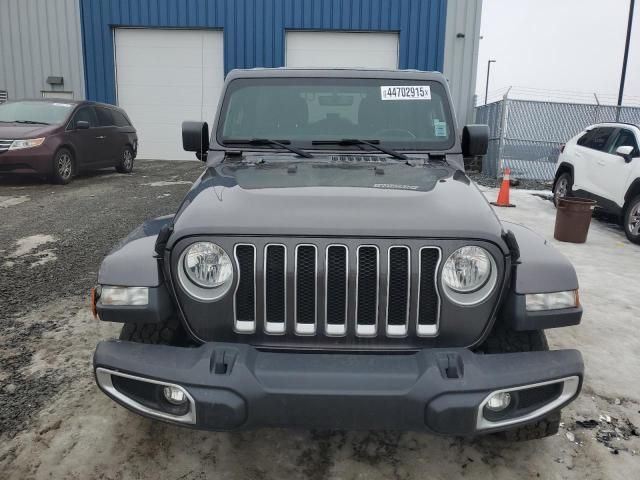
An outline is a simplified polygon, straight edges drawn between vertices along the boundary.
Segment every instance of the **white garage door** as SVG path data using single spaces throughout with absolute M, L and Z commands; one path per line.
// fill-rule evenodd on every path
M 363 32 L 291 31 L 286 33 L 286 67 L 305 67 L 328 68 L 332 67 L 398 69 L 398 60 L 399 38 L 397 33 Z
M 118 104 L 126 110 L 138 132 L 139 142 L 138 157 L 148 159 L 195 159 L 194 154 L 182 150 L 181 123 L 185 120 L 205 120 L 211 125 L 224 80 L 223 49 L 223 36 L 221 31 L 196 30 L 140 29 L 117 29 L 115 35 L 116 71 Z

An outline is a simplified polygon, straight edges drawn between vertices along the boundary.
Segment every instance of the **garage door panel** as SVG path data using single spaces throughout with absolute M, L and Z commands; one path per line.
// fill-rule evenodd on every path
M 177 67 L 195 67 L 200 68 L 202 63 L 203 53 L 210 56 L 213 52 L 203 52 L 196 44 L 195 48 L 188 49 L 166 48 L 161 48 L 127 47 L 119 53 L 118 61 L 120 65 L 131 67 L 135 66 L 142 67 L 152 67 L 164 63 L 164 59 L 168 57 L 173 59 L 173 64 Z
M 393 69 L 398 68 L 399 40 L 399 34 L 392 32 L 367 32 L 289 31 L 286 35 L 286 66 L 291 67 L 329 68 L 334 67 L 357 68 L 372 68 Z
M 119 103 L 126 109 L 131 105 L 155 105 L 160 104 L 171 109 L 175 106 L 178 107 L 186 105 L 191 106 L 200 106 L 203 98 L 202 90 L 190 89 L 183 87 L 175 87 L 159 86 L 155 87 L 133 86 L 124 86 L 125 88 L 119 85 L 118 94 Z
M 185 120 L 200 120 L 201 111 L 199 107 L 186 107 L 178 109 L 173 109 L 169 112 L 163 105 L 151 105 L 149 106 L 134 106 L 127 111 L 129 115 L 137 119 L 136 128 L 140 125 L 146 125 L 159 123 L 176 122 L 181 122 Z
M 211 123 L 217 106 L 224 79 L 223 46 L 222 32 L 210 30 L 117 29 L 115 34 L 117 88 L 118 104 L 126 110 L 138 132 L 140 145 L 138 154 L 140 158 L 167 159 L 194 159 L 193 154 L 182 150 L 181 139 L 181 125 L 184 120 L 205 120 Z
M 201 34 L 204 30 L 180 29 L 173 29 L 137 28 L 128 28 L 124 29 L 118 29 L 117 33 L 120 37 L 117 45 L 127 47 L 131 46 L 138 47 L 145 47 L 160 48 L 164 46 L 180 48 L 192 48 L 195 43 L 202 43 L 201 38 Z M 167 34 L 171 35 L 170 42 L 167 41 Z
M 148 85 L 148 78 L 155 78 L 154 86 L 181 87 L 200 87 L 202 84 L 202 78 L 203 69 L 198 66 L 180 67 L 170 70 L 160 66 L 149 67 L 141 66 L 135 66 L 118 70 L 118 85 Z M 208 74 L 210 76 L 216 71 L 210 70 Z

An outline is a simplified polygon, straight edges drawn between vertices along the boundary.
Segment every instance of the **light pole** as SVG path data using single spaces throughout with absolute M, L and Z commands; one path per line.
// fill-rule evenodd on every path
M 618 106 L 620 107 L 623 99 L 624 89 L 626 74 L 628 55 L 629 50 L 631 33 L 632 29 L 634 8 L 635 0 L 630 0 L 629 12 L 628 25 L 627 30 L 625 47 L 623 59 L 623 63 L 620 83 L 618 99 Z
M 497 61 L 493 59 L 489 59 L 487 63 L 487 75 L 485 93 L 485 101 L 484 103 L 486 106 L 488 97 L 489 83 L 490 71 L 491 63 L 495 63 Z

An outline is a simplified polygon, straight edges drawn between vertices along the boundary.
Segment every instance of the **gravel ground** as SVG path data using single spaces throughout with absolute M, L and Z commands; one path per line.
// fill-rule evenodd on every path
M 512 187 L 516 189 L 537 190 L 542 190 L 551 191 L 551 183 L 534 180 L 518 179 L 512 175 Z M 467 175 L 479 185 L 488 188 L 499 188 L 501 183 L 502 179 L 497 179 L 493 177 L 487 176 L 481 173 L 467 173 Z
M 84 309 L 83 299 L 94 284 L 101 259 L 109 252 L 116 242 L 145 219 L 175 212 L 186 190 L 202 169 L 200 162 L 138 162 L 132 175 L 122 175 L 106 170 L 77 178 L 69 186 L 49 185 L 33 178 L 0 177 L 0 298 L 0 327 L 3 333 L 0 339 L 0 398 L 0 431 L 10 435 L 23 428 L 33 413 L 41 408 L 45 400 L 53 395 L 65 384 L 86 372 L 48 369 L 37 375 L 29 375 L 24 369 L 33 359 L 35 341 L 51 331 L 65 332 L 67 316 Z M 64 305 L 71 300 L 55 317 L 47 315 L 25 323 L 20 317 L 45 304 Z M 158 181 L 167 182 L 156 187 Z
M 131 414 L 105 397 L 95 386 L 91 372 L 91 355 L 97 341 L 118 335 L 119 326 L 92 320 L 88 310 L 87 292 L 94 283 L 99 262 L 117 240 L 146 218 L 174 212 L 187 188 L 203 167 L 197 162 L 139 162 L 130 177 L 108 172 L 78 178 L 70 186 L 52 186 L 30 179 L 18 181 L 0 177 L 0 374 L 0 479 L 52 478 L 97 479 L 161 478 L 178 479 L 232 478 L 369 479 L 407 479 L 428 478 L 520 478 L 633 479 L 640 470 L 640 439 L 635 425 L 640 425 L 640 368 L 637 299 L 638 247 L 627 242 L 622 231 L 612 222 L 595 219 L 585 245 L 563 244 L 552 240 L 555 210 L 550 202 L 526 190 L 512 190 L 513 209 L 497 209 L 499 217 L 524 223 L 538 231 L 570 258 L 578 270 L 585 313 L 582 325 L 548 332 L 551 348 L 581 348 L 588 368 L 583 393 L 564 413 L 561 433 L 544 441 L 509 444 L 492 437 L 474 439 L 442 438 L 420 433 L 372 432 L 324 432 L 270 429 L 230 434 L 193 431 L 159 423 Z M 498 190 L 482 188 L 493 201 Z

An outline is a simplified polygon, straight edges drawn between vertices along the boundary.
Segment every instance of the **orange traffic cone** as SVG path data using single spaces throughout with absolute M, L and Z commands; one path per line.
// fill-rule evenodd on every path
M 496 202 L 491 202 L 492 205 L 500 207 L 515 207 L 515 205 L 510 203 L 509 199 L 510 183 L 510 176 L 511 170 L 507 167 L 504 172 L 503 180 L 499 192 L 498 197 Z

